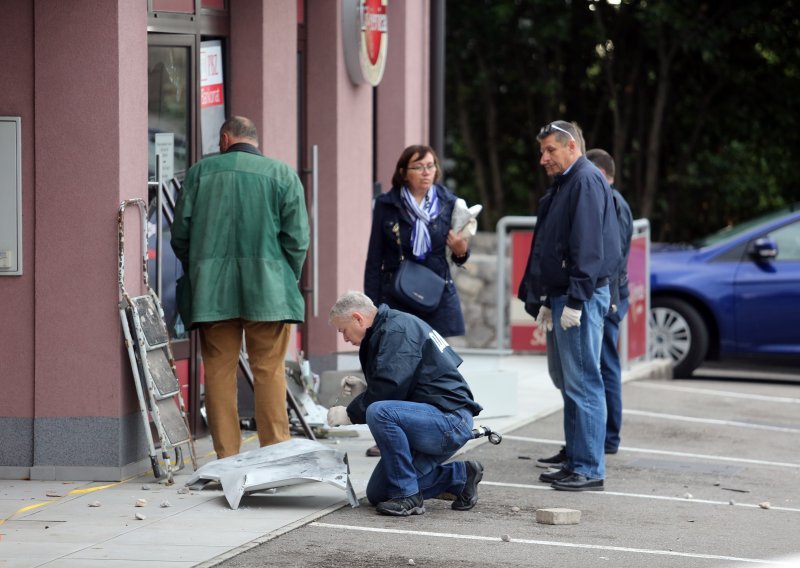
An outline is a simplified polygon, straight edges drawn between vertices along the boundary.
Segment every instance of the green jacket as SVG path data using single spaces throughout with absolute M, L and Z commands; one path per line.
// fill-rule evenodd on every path
M 172 246 L 189 279 L 190 291 L 184 283 L 178 287 L 178 302 L 185 325 L 236 318 L 254 321 L 277 321 L 300 322 L 304 320 L 304 301 L 298 285 L 309 242 L 309 229 L 303 188 L 296 173 L 286 164 L 263 156 L 251 145 L 237 144 L 223 154 L 203 159 L 188 170 L 176 207 L 171 240 Z M 191 292 L 191 310 L 187 307 Z

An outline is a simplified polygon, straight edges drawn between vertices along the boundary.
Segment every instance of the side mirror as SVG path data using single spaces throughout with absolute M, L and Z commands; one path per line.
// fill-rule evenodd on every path
M 778 254 L 778 244 L 770 237 L 766 236 L 754 240 L 749 247 L 748 254 L 754 259 L 758 261 L 771 260 L 776 258 Z

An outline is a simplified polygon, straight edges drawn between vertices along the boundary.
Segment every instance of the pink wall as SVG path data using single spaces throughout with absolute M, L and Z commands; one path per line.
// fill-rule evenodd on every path
M 123 358 L 118 310 L 116 212 L 121 198 L 146 194 L 146 56 L 146 5 L 126 1 L 65 3 L 59 0 L 36 1 L 34 35 L 36 183 L 35 294 L 36 416 L 118 416 L 132 406 L 123 399 L 123 391 L 130 391 L 127 358 Z
M 327 0 L 308 0 L 306 19 L 308 26 L 308 99 L 309 145 L 319 145 L 320 220 L 319 281 L 319 317 L 309 319 L 307 327 L 311 356 L 352 349 L 342 342 L 327 321 L 328 310 L 339 296 L 348 289 L 363 289 L 363 272 L 371 218 L 372 173 L 372 88 L 367 85 L 356 86 L 349 79 L 344 63 L 341 30 L 341 3 Z
M 231 98 L 230 113 L 249 117 L 254 120 L 259 131 L 261 149 L 267 155 L 297 167 L 297 67 L 296 63 L 297 43 L 297 0 L 272 0 L 266 3 L 261 0 L 238 0 L 230 5 L 231 33 Z
M 34 369 L 34 276 L 36 268 L 34 257 L 34 149 L 33 138 L 34 118 L 33 95 L 34 81 L 33 62 L 33 3 L 13 2 L 3 7 L 3 16 L 0 20 L 0 51 L 3 55 L 4 67 L 4 85 L 14 87 L 0 89 L 0 116 L 21 116 L 22 137 L 23 271 L 22 276 L 0 276 L 0 380 L 3 387 L 0 397 L 0 416 L 15 417 L 33 417 Z
M 377 107 L 378 131 L 376 143 L 378 179 L 382 184 L 384 192 L 389 190 L 396 163 L 403 149 L 412 144 L 429 144 L 429 16 L 429 0 L 419 0 L 412 2 L 392 2 L 389 7 L 389 29 L 390 37 L 386 70 L 381 84 L 377 87 L 378 97 Z

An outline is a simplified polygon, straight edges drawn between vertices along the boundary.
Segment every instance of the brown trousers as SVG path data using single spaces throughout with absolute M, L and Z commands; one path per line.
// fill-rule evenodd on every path
M 289 341 L 291 325 L 281 322 L 257 322 L 238 319 L 203 323 L 199 325 L 204 371 L 206 413 L 215 451 L 219 459 L 240 453 L 241 438 L 237 392 L 237 370 L 243 332 L 250 365 L 254 378 L 255 416 L 260 447 L 290 440 L 288 416 L 286 402 L 285 356 Z

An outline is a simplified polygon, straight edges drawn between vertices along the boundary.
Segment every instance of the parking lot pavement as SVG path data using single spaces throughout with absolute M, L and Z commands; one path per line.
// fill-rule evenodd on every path
M 574 493 L 555 491 L 537 479 L 543 469 L 536 467 L 535 458 L 555 453 L 563 442 L 561 410 L 507 433 L 499 446 L 484 444 L 467 452 L 468 459 L 478 459 L 486 466 L 477 507 L 464 513 L 450 510 L 448 501 L 427 500 L 425 515 L 406 518 L 382 517 L 367 505 L 355 509 L 343 508 L 223 562 L 221 566 L 385 567 L 414 565 L 431 567 L 526 566 L 582 567 L 586 566 L 709 567 L 759 566 L 800 566 L 800 451 L 800 385 L 757 382 L 702 380 L 653 381 L 645 379 L 626 383 L 622 389 L 625 408 L 621 451 L 608 457 L 605 492 Z M 536 523 L 536 509 L 555 507 L 579 510 L 582 517 L 577 525 L 545 525 Z

